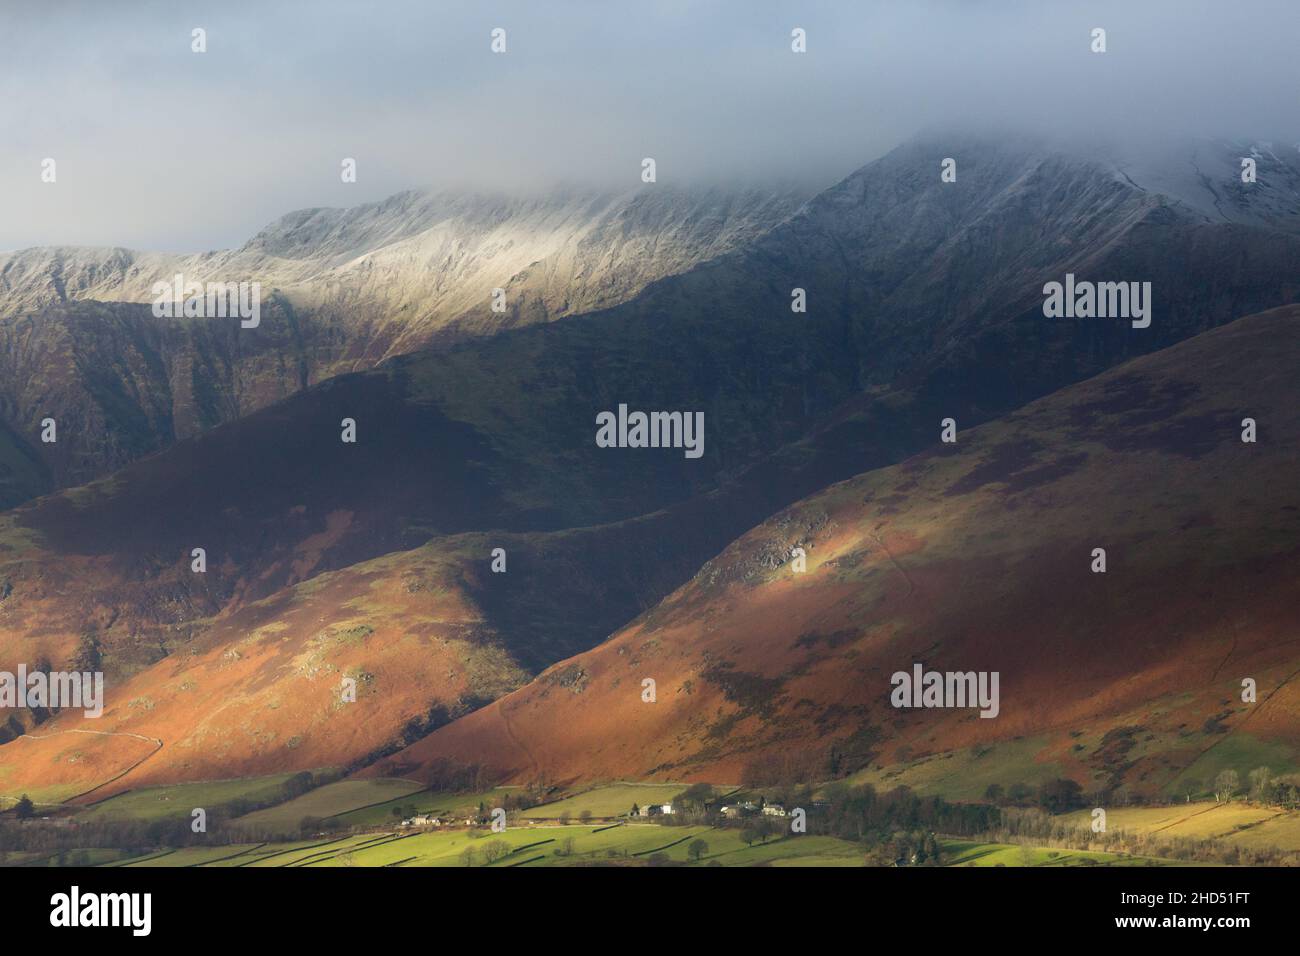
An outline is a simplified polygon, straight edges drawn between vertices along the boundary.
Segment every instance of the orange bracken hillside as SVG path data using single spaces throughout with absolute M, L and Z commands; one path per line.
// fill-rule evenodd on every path
M 1290 307 L 1248 317 L 1055 394 L 899 464 L 840 483 L 781 512 L 731 545 L 683 587 L 597 648 L 554 665 L 523 688 L 450 724 L 364 772 L 368 775 L 420 775 L 447 761 L 485 764 L 507 780 L 564 782 L 622 778 L 737 780 L 787 771 L 818 779 L 997 741 L 1039 737 L 1035 759 L 1081 781 L 1155 791 L 1225 741 L 1250 738 L 1296 765 L 1300 741 L 1300 403 L 1300 308 Z M 916 663 L 940 671 L 999 671 L 1001 707 L 996 719 L 981 719 L 973 710 L 897 709 L 890 706 L 891 675 Z M 807 549 L 807 573 L 795 574 L 788 558 L 795 546 Z M 1258 703 L 1241 702 L 1242 679 L 1258 683 Z M 1242 442 L 1242 419 L 1257 421 L 1258 443 Z M 1091 572 L 1094 548 L 1106 550 L 1107 572 Z M 656 702 L 643 702 L 644 679 L 656 681 Z

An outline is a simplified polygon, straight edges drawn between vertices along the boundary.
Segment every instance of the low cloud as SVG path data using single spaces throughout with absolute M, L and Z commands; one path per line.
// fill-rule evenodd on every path
M 294 207 L 356 204 L 412 187 L 539 191 L 559 183 L 634 189 L 643 156 L 656 158 L 659 182 L 788 182 L 825 186 L 919 130 L 957 123 L 1028 127 L 1112 140 L 1199 135 L 1276 137 L 1294 147 L 1300 5 L 1291 0 L 1158 0 L 1084 3 L 980 2 L 783 3 L 730 0 L 703 5 L 670 0 L 639 5 L 589 2 L 411 3 L 48 3 L 0 12 L 0 38 L 6 69 L 0 81 L 0 209 L 0 249 L 43 244 L 93 244 L 192 252 L 235 245 Z M 358 183 L 339 182 L 342 158 L 357 158 Z M 488 51 L 493 27 L 507 30 L 507 54 Z M 40 161 L 58 161 L 57 185 L 40 183 Z M 207 29 L 208 53 L 189 51 L 193 27 Z M 806 29 L 808 53 L 790 52 L 790 30 Z M 1105 55 L 1088 49 L 1094 27 L 1108 31 Z

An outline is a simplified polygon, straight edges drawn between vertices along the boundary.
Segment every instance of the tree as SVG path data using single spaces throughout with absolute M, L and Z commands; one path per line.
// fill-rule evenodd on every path
M 999 784 L 995 783 L 990 783 L 986 789 L 984 795 L 986 801 L 993 804 L 998 804 L 1003 797 L 1004 793 L 1003 787 Z
M 1041 784 L 1038 793 L 1038 802 L 1040 807 L 1050 813 L 1061 813 L 1070 810 L 1079 805 L 1082 789 L 1078 783 L 1070 779 L 1059 778 Z
M 23 794 L 15 807 L 15 811 L 16 817 L 20 820 L 27 820 L 32 818 L 35 813 L 35 808 L 33 803 L 27 794 Z
M 579 819 L 582 824 L 589 824 L 593 818 L 593 812 L 589 809 L 585 809 L 580 812 Z
M 640 810 L 639 805 L 633 802 L 629 816 L 634 817 L 639 816 Z
M 747 825 L 741 831 L 740 836 L 743 841 L 749 846 L 760 839 L 761 835 L 757 828 L 751 825 Z
M 688 845 L 688 855 L 693 861 L 697 862 L 708 852 L 709 847 L 706 841 L 697 838 Z
M 1230 801 L 1240 788 L 1240 779 L 1238 773 L 1234 770 L 1229 769 L 1219 773 L 1215 779 L 1215 790 L 1216 802 Z
M 708 802 L 714 798 L 714 789 L 709 783 L 696 783 L 672 799 L 674 804 L 680 804 L 687 808 L 697 807 L 702 809 Z
M 912 858 L 913 862 L 918 865 L 924 865 L 929 859 L 924 840 L 916 845 Z
M 769 838 L 780 835 L 783 831 L 784 827 L 773 819 L 765 817 L 758 822 L 757 828 L 762 842 L 766 843 Z
M 932 864 L 936 865 L 940 862 L 942 854 L 941 848 L 934 834 L 929 832 L 923 842 L 923 847 L 927 860 Z
M 99 643 L 93 631 L 89 631 L 82 634 L 79 645 L 72 662 L 72 669 L 81 672 L 94 672 L 100 670 L 102 663 L 102 656 Z
M 1270 803 L 1273 795 L 1273 786 L 1271 770 L 1267 767 L 1259 767 L 1249 773 L 1248 777 L 1251 787 L 1251 794 L 1253 798 L 1262 803 Z
M 306 770 L 295 774 L 285 781 L 282 787 L 282 796 L 286 800 L 302 795 L 311 790 L 315 786 L 313 775 Z

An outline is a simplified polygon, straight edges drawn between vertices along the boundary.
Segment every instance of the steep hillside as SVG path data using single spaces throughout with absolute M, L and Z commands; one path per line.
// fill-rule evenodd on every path
M 704 558 L 686 514 L 660 514 L 614 525 L 550 534 L 477 533 L 435 538 L 423 546 L 327 572 L 254 601 L 204 614 L 181 584 L 155 576 L 152 584 L 104 583 L 102 561 L 73 557 L 41 569 L 39 580 L 3 578 L 0 602 L 0 654 L 8 667 L 60 660 L 107 671 L 104 716 L 87 720 L 78 712 L 12 712 L 0 729 L 0 795 L 39 791 L 51 800 L 84 794 L 94 798 L 150 782 L 237 776 L 334 766 L 357 766 L 415 740 L 432 729 L 519 686 L 548 664 L 589 647 L 685 577 Z M 355 705 L 339 699 L 344 676 L 358 681 Z M 491 570 L 495 547 L 505 550 L 505 571 Z M 13 563 L 0 563 L 0 577 L 14 571 Z M 65 599 L 75 593 L 81 609 Z
M 787 191 L 684 190 L 666 186 L 616 195 L 556 194 L 544 200 L 413 192 L 353 208 L 302 210 L 274 223 L 238 250 L 184 256 L 94 248 L 38 248 L 0 255 L 0 418 L 44 465 L 44 474 L 0 485 L 0 507 L 57 488 L 79 485 L 221 422 L 231 421 L 333 375 L 372 367 L 393 355 L 600 309 L 624 301 L 654 282 L 750 241 L 794 212 L 802 197 Z M 154 282 L 171 282 L 178 273 L 190 282 L 261 282 L 262 314 L 256 328 L 242 328 L 235 318 L 156 318 L 151 312 Z M 82 440 L 56 448 L 38 443 L 39 422 L 51 416 Z M 505 311 L 492 311 L 493 289 L 505 289 Z
M 550 349 L 559 351 L 557 377 L 582 379 L 634 348 L 674 353 L 663 391 L 677 402 L 708 400 L 718 417 L 743 409 L 757 390 L 780 390 L 787 420 L 820 414 L 865 391 L 925 383 L 984 417 L 1233 318 L 1300 297 L 1300 167 L 1288 153 L 1257 144 L 1191 144 L 1136 158 L 1013 135 L 923 136 L 868 165 L 799 208 L 790 193 L 684 191 L 659 183 L 617 197 L 558 194 L 549 200 L 411 193 L 347 210 L 308 210 L 285 217 L 238 250 L 180 258 L 115 250 L 37 249 L 0 258 L 0 417 L 41 468 L 0 485 L 0 505 L 86 482 L 220 422 L 232 420 L 324 379 L 431 346 L 471 343 L 457 366 L 472 366 L 475 378 L 525 375 L 549 381 Z M 193 281 L 251 279 L 263 282 L 264 315 L 257 329 L 241 329 L 233 320 L 155 319 L 147 308 L 152 283 L 180 272 Z M 1152 327 L 1133 331 L 1123 321 L 1043 322 L 1041 286 L 1071 271 L 1083 280 L 1152 282 Z M 564 317 L 593 317 L 600 324 L 552 336 L 546 327 L 479 350 L 483 337 Z M 47 446 L 36 439 L 45 416 L 68 422 L 62 446 Z M 1258 183 L 1240 183 L 1238 152 L 1258 157 Z M 432 368 L 448 390 L 463 389 L 454 369 Z M 957 159 L 957 182 L 940 181 L 940 160 Z M 506 289 L 506 312 L 490 311 L 492 289 Z M 807 313 L 789 310 L 796 287 L 807 294 Z
M 538 553 L 561 554 L 554 575 L 504 575 L 500 587 L 464 592 L 502 642 L 517 680 L 595 643 L 686 581 L 702 562 L 779 509 L 855 474 L 894 464 L 932 444 L 941 418 L 969 428 L 1122 361 L 1226 322 L 1238 306 L 1272 305 L 1298 294 L 1300 240 L 1285 231 L 1211 222 L 1188 205 L 1151 194 L 1103 163 L 981 140 L 964 149 L 959 184 L 940 183 L 934 144 L 921 142 L 872 164 L 760 239 L 683 274 L 658 280 L 622 306 L 392 359 L 373 371 L 343 374 L 134 462 L 101 481 L 41 498 L 4 514 L 0 529 L 0 666 L 97 658 L 109 676 L 113 706 L 126 687 L 149 687 L 192 647 L 229 645 L 242 635 L 210 627 L 318 577 L 461 534 L 538 536 Z M 242 331 L 184 339 L 183 330 L 133 330 L 126 312 L 143 306 L 81 303 L 102 318 L 64 341 L 77 359 L 61 364 L 53 351 L 8 366 L 20 384 L 27 369 L 37 395 L 80 373 L 90 383 L 44 454 L 68 475 L 161 448 L 154 435 L 176 404 L 149 389 L 190 374 L 190 399 L 256 403 L 290 390 L 308 340 L 293 338 L 295 309 L 285 298 L 252 339 Z M 1101 278 L 1151 281 L 1157 292 L 1152 327 L 1136 330 L 1123 320 L 1047 320 L 1040 311 L 1042 283 L 1069 269 Z M 681 449 L 598 448 L 595 416 L 619 407 L 705 413 L 703 455 L 692 459 Z M 15 429 L 4 477 L 11 486 L 52 481 L 50 466 Z M 336 754 L 346 764 L 394 738 L 414 703 L 403 701 Z M 433 686 L 422 706 L 456 707 L 464 688 Z M 809 313 L 790 312 L 790 288 L 808 291 Z M 228 753 L 231 766 L 256 766 L 258 758 L 237 749 Z M 193 548 L 207 550 L 207 572 L 189 570 Z M 43 401 L 22 406 L 29 437 Z M 356 422 L 356 443 L 340 441 L 343 419 Z M 336 607 L 321 615 L 322 624 L 351 616 Z M 576 547 L 587 533 L 609 545 Z M 32 727 L 39 715 L 23 714 L 16 729 Z M 178 723 L 159 739 L 192 732 Z M 4 399 L 19 408 L 20 387 Z
M 510 780 L 822 778 L 954 752 L 985 760 L 985 773 L 1007 787 L 1035 772 L 1073 776 L 1093 786 L 1157 791 L 1227 749 L 1282 769 L 1300 766 L 1300 646 L 1293 612 L 1300 594 L 1300 412 L 1294 374 L 1300 363 L 1300 307 L 1250 317 L 1091 379 L 900 463 L 838 484 L 772 517 L 706 564 L 691 582 L 595 649 L 551 667 L 526 687 L 438 731 L 366 773 L 415 775 L 444 761 L 487 764 Z M 917 664 L 939 671 L 998 671 L 1001 712 L 986 720 L 970 709 L 899 709 L 890 705 L 891 675 Z M 807 573 L 795 574 L 789 559 L 796 546 L 807 550 Z M 1258 443 L 1241 442 L 1244 417 L 1258 422 Z M 1242 679 L 1258 683 L 1258 703 L 1241 702 Z M 1098 547 L 1106 549 L 1106 573 L 1091 571 Z M 647 677 L 657 684 L 657 701 L 642 701 Z
M 411 191 L 351 208 L 299 210 L 274 222 L 239 249 L 188 255 L 73 247 L 32 248 L 0 256 L 0 316 L 18 315 L 76 301 L 152 303 L 152 285 L 181 273 L 192 281 L 257 281 L 286 298 L 295 309 L 347 316 L 352 340 L 344 356 L 367 356 L 372 362 L 396 351 L 412 351 L 451 326 L 478 333 L 599 309 L 627 299 L 653 280 L 674 274 L 752 240 L 793 212 L 803 197 L 788 191 L 685 189 L 664 185 L 617 194 L 557 190 L 543 199 L 509 195 Z M 506 289 L 508 310 L 498 315 L 488 308 L 493 288 Z

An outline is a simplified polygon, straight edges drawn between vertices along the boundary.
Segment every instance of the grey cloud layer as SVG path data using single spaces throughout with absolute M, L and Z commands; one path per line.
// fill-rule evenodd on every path
M 1181 134 L 1295 136 L 1300 5 L 1290 0 L 1154 0 L 1108 3 L 931 0 L 905 3 L 595 2 L 513 3 L 53 3 L 0 11 L 0 129 L 0 248 L 57 243 L 198 251 L 236 244 L 293 207 L 354 204 L 416 185 L 538 191 L 559 182 L 605 187 L 636 186 L 643 155 L 657 158 L 660 182 L 785 180 L 825 186 L 920 129 L 951 123 L 1018 125 L 1110 139 Z M 1095 25 L 1108 29 L 1109 53 L 1090 54 L 1087 36 Z M 59 161 L 57 186 L 39 182 L 39 162 L 48 155 Z M 357 157 L 360 183 L 340 184 L 339 161 Z M 509 54 L 489 53 L 489 30 L 508 30 Z M 789 52 L 792 27 L 808 30 L 808 54 Z M 190 53 L 190 29 L 207 29 L 209 53 Z

